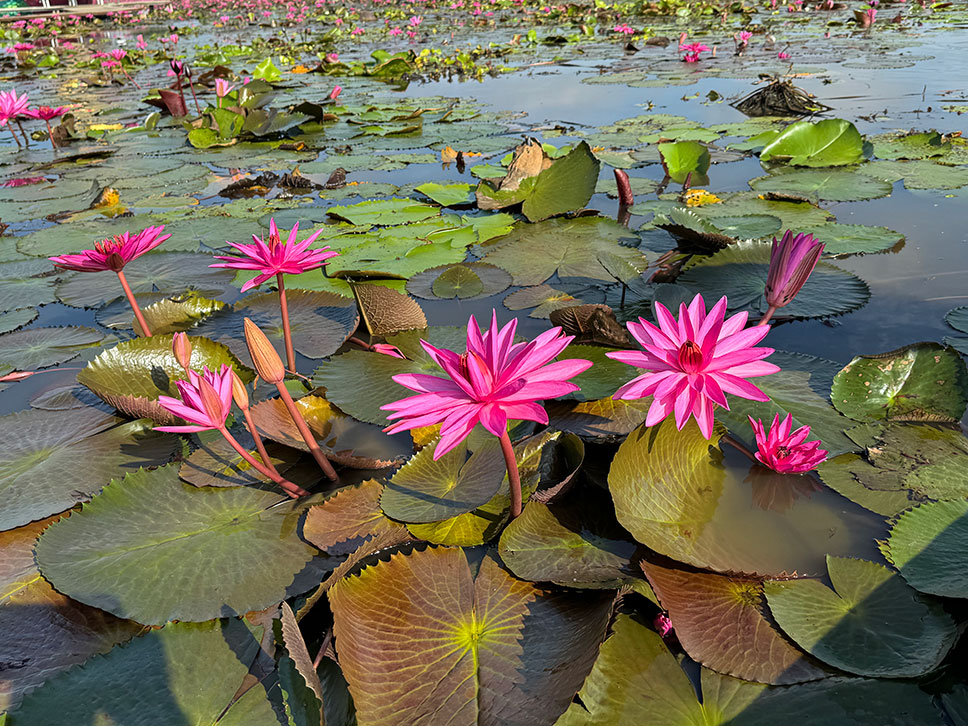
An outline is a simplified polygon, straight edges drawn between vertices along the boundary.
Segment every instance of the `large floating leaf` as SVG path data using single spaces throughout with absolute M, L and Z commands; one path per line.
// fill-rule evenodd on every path
M 511 283 L 511 276 L 507 271 L 489 264 L 479 263 L 468 263 L 432 268 L 413 276 L 407 283 L 407 289 L 411 294 L 428 299 L 465 299 L 496 294 L 507 288 Z
M 472 203 L 473 199 L 472 193 L 473 185 L 465 183 L 457 183 L 445 185 L 433 182 L 428 182 L 416 187 L 415 190 L 426 196 L 443 207 L 447 207 Z
M 506 475 L 506 469 L 498 440 L 490 437 L 471 454 L 465 441 L 435 461 L 433 456 L 440 441 L 425 447 L 396 472 L 386 485 L 380 500 L 381 508 L 390 518 L 409 523 L 436 522 L 469 512 L 489 502 L 498 491 Z
M 406 555 L 399 553 L 335 585 L 330 592 L 341 663 L 361 722 L 376 726 L 406 726 L 444 721 L 457 726 L 499 722 L 508 726 L 539 726 L 553 723 L 564 710 L 591 667 L 608 619 L 611 597 L 608 593 L 549 591 L 511 577 L 489 554 L 473 570 L 461 549 L 433 548 Z
M 960 306 L 949 311 L 945 316 L 945 321 L 953 328 L 959 332 L 964 334 L 968 334 L 968 306 Z M 968 338 L 961 336 L 945 336 L 944 343 L 954 348 L 964 355 L 968 355 Z M 2 324 L 3 316 L 0 316 L 0 324 Z M 16 313 L 10 313 L 11 316 Z
M 751 188 L 759 192 L 780 192 L 798 194 L 814 194 L 822 200 L 843 202 L 868 200 L 889 195 L 894 185 L 889 181 L 857 173 L 857 170 L 831 169 L 796 169 L 752 179 L 749 183 Z
M 179 420 L 158 405 L 157 400 L 159 395 L 178 396 L 175 381 L 185 378 L 185 373 L 172 352 L 172 335 L 159 335 L 149 338 L 138 338 L 126 341 L 102 353 L 78 373 L 77 380 L 105 401 L 119 410 L 134 416 L 151 418 L 157 422 L 170 424 Z M 225 346 L 202 337 L 188 336 L 192 346 L 191 367 L 200 372 L 204 366 L 216 371 L 224 364 L 230 365 L 244 382 L 249 383 L 254 377 L 254 372 L 242 365 Z
M 954 643 L 957 633 L 956 625 L 938 604 L 925 599 L 907 585 L 901 577 L 885 566 L 858 559 L 828 557 L 827 568 L 833 590 L 817 580 L 802 579 L 767 582 L 764 587 L 770 609 L 778 624 L 799 646 L 826 663 L 854 674 L 883 677 L 915 677 L 934 670 Z
M 900 514 L 894 523 L 890 535 L 883 549 L 885 555 L 912 587 L 920 591 L 946 597 L 968 598 L 968 502 L 962 500 L 923 504 Z
M 293 344 L 297 352 L 309 358 L 323 358 L 336 352 L 355 330 L 359 322 L 359 315 L 354 300 L 333 293 L 294 290 L 286 292 Z M 285 360 L 285 345 L 278 293 L 268 292 L 243 298 L 229 311 L 224 311 L 211 317 L 195 328 L 193 332 L 212 339 L 228 347 L 236 357 L 247 365 L 252 365 L 243 330 L 244 318 L 248 317 L 262 329 L 280 354 Z
M 196 488 L 181 482 L 174 465 L 151 472 L 138 472 L 114 481 L 78 513 L 48 528 L 37 545 L 37 560 L 42 574 L 60 591 L 77 600 L 144 624 L 159 625 L 172 620 L 199 621 L 262 609 L 313 587 L 321 578 L 313 549 L 298 537 L 297 524 L 305 504 L 281 500 L 278 494 L 246 488 Z M 165 580 L 166 587 L 158 588 L 159 579 Z
M 797 166 L 823 167 L 848 165 L 862 161 L 864 153 L 864 143 L 860 134 L 852 123 L 841 119 L 826 119 L 814 123 L 802 121 L 791 124 L 761 150 L 760 157 L 763 161 L 781 161 Z
M 403 198 L 390 198 L 361 202 L 354 205 L 332 207 L 328 212 L 333 217 L 344 220 L 355 225 L 397 225 L 421 221 L 439 215 L 440 209 L 435 206 Z
M 0 363 L 19 370 L 30 370 L 49 367 L 70 361 L 79 355 L 83 350 L 97 345 L 103 340 L 104 334 L 93 328 L 78 326 L 72 327 L 31 328 L 0 335 Z
M 641 274 L 647 264 L 643 254 L 637 250 L 619 245 L 619 240 L 628 237 L 628 231 L 616 222 L 599 217 L 580 217 L 573 219 L 554 219 L 534 225 L 518 226 L 508 235 L 486 246 L 488 252 L 483 261 L 505 269 L 511 274 L 515 285 L 538 285 L 557 273 L 559 277 L 578 277 L 611 282 L 615 280 L 599 259 L 600 254 L 607 253 L 627 262 Z
M 182 463 L 179 469 L 179 477 L 196 486 L 253 486 L 275 490 L 276 486 L 268 477 L 257 471 L 235 451 L 221 435 L 213 431 L 198 435 L 199 445 Z M 302 456 L 302 451 L 270 442 L 264 442 L 271 462 L 282 475 L 293 481 L 292 476 L 303 473 L 303 467 L 296 467 Z M 247 429 L 241 428 L 232 432 L 235 439 L 257 460 L 261 458 Z M 315 463 L 308 467 L 312 478 L 304 484 L 301 480 L 293 482 L 305 486 L 311 486 L 318 482 L 322 475 Z
M 0 312 L 12 311 L 28 307 L 54 302 L 56 298 L 53 281 L 41 278 L 24 277 L 19 279 L 0 279 Z
M 34 561 L 33 550 L 36 538 L 53 520 L 45 520 L 0 534 L 0 548 L 4 552 L 0 568 L 0 628 L 4 634 L 0 647 L 0 662 L 7 664 L 0 686 L 0 712 L 11 710 L 19 703 L 23 693 L 39 685 L 59 671 L 84 661 L 90 656 L 107 651 L 116 644 L 130 638 L 142 629 L 140 625 L 119 619 L 101 611 L 73 601 L 54 590 L 38 572 Z
M 712 256 L 688 265 L 677 282 L 704 294 L 707 300 L 714 301 L 725 295 L 729 300 L 730 310 L 745 309 L 762 314 L 769 308 L 764 295 L 769 266 L 771 244 L 766 243 L 740 242 L 721 250 Z M 794 300 L 776 314 L 780 316 L 802 319 L 843 314 L 861 307 L 868 301 L 870 294 L 867 284 L 851 273 L 825 262 L 820 262 Z
M 786 197 L 777 199 L 768 194 L 761 195 L 756 192 L 738 192 L 720 195 L 722 199 L 721 203 L 691 208 L 693 212 L 702 217 L 742 216 L 753 215 L 769 215 L 781 219 L 781 229 L 798 229 L 804 226 L 815 226 L 831 220 L 834 216 L 829 212 L 808 201 L 794 201 Z
M 309 509 L 304 523 L 303 537 L 330 555 L 342 555 L 351 553 L 367 541 L 374 538 L 395 537 L 404 542 L 409 536 L 403 524 L 390 520 L 379 507 L 384 485 L 375 480 L 368 480 L 358 486 L 342 488 L 324 502 Z
M 959 420 L 964 413 L 968 402 L 968 377 L 964 363 L 958 354 L 936 343 L 918 343 L 879 355 L 855 357 L 834 379 L 831 397 L 834 406 L 845 415 L 857 420 L 919 421 L 952 422 Z
M 655 427 L 636 429 L 620 447 L 611 464 L 608 480 L 618 519 L 638 541 L 660 553 L 698 567 L 723 572 L 770 573 L 816 573 L 822 570 L 826 553 L 845 555 L 873 555 L 872 541 L 880 532 L 879 519 L 829 491 L 803 492 L 798 486 L 803 478 L 795 475 L 767 481 L 765 486 L 786 490 L 790 501 L 787 507 L 762 507 L 750 493 L 751 480 L 743 480 L 751 473 L 746 458 L 727 458 L 715 447 L 722 433 L 714 433 L 712 441 L 706 441 L 692 420 L 679 433 L 670 418 Z
M 390 436 L 382 432 L 378 427 L 357 421 L 338 410 L 321 396 L 309 395 L 298 399 L 296 403 L 317 442 L 330 459 L 345 466 L 364 469 L 381 468 L 402 463 L 412 451 L 409 435 Z M 309 450 L 281 399 L 273 398 L 258 404 L 252 408 L 252 415 L 257 427 L 265 437 L 296 449 Z
M 904 488 L 887 490 L 870 487 L 861 482 L 860 476 L 872 481 L 879 471 L 858 454 L 849 453 L 830 459 L 818 466 L 817 471 L 825 484 L 845 497 L 869 510 L 886 517 L 895 515 L 911 506 L 910 490 Z
M 618 400 L 609 397 L 601 399 L 574 403 L 567 401 L 551 401 L 546 406 L 552 427 L 575 434 L 584 440 L 613 443 L 624 437 L 645 421 L 651 399 L 630 401 Z
M 697 700 L 696 688 L 657 634 L 629 615 L 620 615 L 613 627 L 613 635 L 601 646 L 601 653 L 578 695 L 580 703 L 573 703 L 555 726 L 738 726 L 775 726 L 779 723 L 795 723 L 801 726 L 830 726 L 837 724 L 856 726 L 937 726 L 939 717 L 929 695 L 910 684 L 862 679 L 826 679 L 820 682 L 780 687 L 746 682 L 703 669 L 700 676 L 702 703 Z
M 510 523 L 501 536 L 499 548 L 502 559 L 516 576 L 535 582 L 550 582 L 571 587 L 614 588 L 629 583 L 637 574 L 631 560 L 639 546 L 615 523 L 610 502 L 588 501 L 583 494 L 582 501 L 568 504 L 545 504 L 535 501 L 529 502 L 521 515 Z
M 91 407 L 66 411 L 29 410 L 0 417 L 0 433 L 5 444 L 0 451 L 0 492 L 4 503 L 0 511 L 0 530 L 13 528 L 67 509 L 94 496 L 112 479 L 141 468 L 165 464 L 180 446 L 177 437 L 152 431 L 149 421 L 125 422 Z
M 101 657 L 60 675 L 26 696 L 21 707 L 11 717 L 13 726 L 44 723 L 103 724 L 107 726 L 172 726 L 176 724 L 217 724 L 221 726 L 274 725 L 278 722 L 263 685 L 256 683 L 239 700 L 232 702 L 259 649 L 259 640 L 239 619 L 197 623 L 177 623 L 141 636 Z
M 777 685 L 782 685 L 820 679 L 828 675 L 787 642 L 763 614 L 764 604 L 763 587 L 760 581 L 667 567 L 654 563 L 643 563 L 643 568 L 662 607 L 666 609 L 674 626 L 676 635 L 688 654 L 703 665 L 719 672 L 748 680 Z
M 943 138 L 941 134 L 936 131 L 901 134 L 883 134 L 870 139 L 873 146 L 874 155 L 881 159 L 921 159 L 946 156 L 952 149 L 952 144 Z
M 135 295 L 146 292 L 161 292 L 172 295 L 194 290 L 205 297 L 217 298 L 233 287 L 234 274 L 231 270 L 209 267 L 213 260 L 209 255 L 181 252 L 154 252 L 143 256 L 125 267 L 125 275 Z M 74 272 L 57 287 L 57 297 L 66 304 L 78 307 L 96 307 L 121 296 L 123 292 L 114 272 Z
M 825 245 L 824 253 L 830 255 L 840 255 L 878 252 L 890 249 L 906 239 L 903 234 L 884 227 L 848 224 L 828 223 L 820 226 L 799 228 L 796 232 L 811 234 Z

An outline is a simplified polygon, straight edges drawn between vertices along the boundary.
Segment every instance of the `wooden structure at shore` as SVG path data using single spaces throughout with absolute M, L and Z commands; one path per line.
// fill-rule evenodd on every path
M 113 2 L 107 3 L 101 2 L 79 5 L 76 0 L 69 0 L 69 5 L 50 5 L 49 0 L 41 0 L 42 5 L 12 8 L 0 8 L 0 22 L 8 22 L 26 19 L 39 18 L 47 18 L 56 16 L 87 15 L 99 16 L 117 12 L 138 10 L 144 7 L 156 7 L 169 4 L 172 0 L 129 0 L 122 2 Z

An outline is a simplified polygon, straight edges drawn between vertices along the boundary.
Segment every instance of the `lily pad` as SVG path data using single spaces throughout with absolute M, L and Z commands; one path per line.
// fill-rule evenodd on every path
M 803 194 L 814 194 L 822 200 L 843 202 L 868 200 L 890 195 L 894 185 L 889 181 L 857 173 L 855 170 L 835 169 L 797 169 L 752 179 L 749 183 L 751 188 L 760 192 L 770 191 Z
M 38 310 L 34 308 L 21 308 L 11 311 L 0 313 L 0 334 L 11 332 L 27 325 L 37 318 L 39 314 Z
M 41 573 L 60 591 L 81 602 L 148 625 L 160 625 L 173 620 L 199 622 L 227 614 L 260 610 L 311 588 L 321 580 L 323 563 L 314 561 L 314 549 L 299 539 L 296 524 L 306 506 L 303 502 L 282 501 L 277 494 L 246 488 L 197 488 L 180 482 L 175 465 L 148 472 L 143 470 L 114 481 L 80 511 L 45 530 L 35 550 Z M 156 587 L 161 572 L 168 586 Z
M 86 349 L 96 346 L 104 339 L 104 334 L 93 328 L 82 326 L 68 327 L 31 328 L 0 335 L 0 363 L 22 371 L 51 367 L 74 359 Z
M 415 275 L 407 282 L 407 290 L 412 294 L 425 299 L 466 299 L 497 294 L 507 288 L 511 283 L 512 277 L 507 271 L 489 264 L 472 262 L 445 266 L 429 269 Z
M 800 647 L 830 665 L 855 674 L 882 677 L 915 677 L 934 670 L 952 646 L 957 636 L 957 626 L 938 604 L 925 599 L 905 583 L 901 577 L 883 565 L 863 560 L 828 556 L 827 567 L 833 590 L 817 580 L 802 579 L 766 582 L 764 588 L 771 611 L 778 624 Z
M 887 353 L 871 356 L 857 356 L 835 377 L 831 394 L 832 403 L 842 413 L 858 421 L 870 420 L 952 422 L 960 420 L 968 403 L 968 376 L 962 359 L 953 351 L 935 343 L 918 343 Z
M 968 305 L 952 309 L 945 315 L 945 321 L 958 332 L 968 334 Z M 963 355 L 968 355 L 968 338 L 960 336 L 947 336 L 943 339 L 945 344 L 954 348 Z M 5 318 L 0 314 L 0 325 Z
M 110 405 L 130 415 L 150 418 L 159 423 L 172 424 L 179 420 L 156 403 L 159 395 L 178 396 L 174 382 L 185 377 L 185 373 L 172 352 L 172 335 L 157 335 L 150 338 L 138 338 L 123 342 L 99 355 L 77 374 L 77 380 Z M 254 379 L 254 372 L 241 364 L 225 346 L 203 337 L 188 336 L 193 348 L 190 363 L 193 370 L 201 371 L 204 366 L 216 371 L 224 364 L 232 367 L 243 382 L 248 383 Z
M 828 223 L 820 226 L 799 228 L 798 233 L 811 234 L 825 244 L 824 253 L 828 255 L 841 255 L 880 252 L 894 247 L 905 240 L 905 235 L 885 227 L 848 224 Z
M 469 726 L 488 720 L 550 726 L 565 709 L 592 665 L 608 620 L 611 598 L 609 593 L 549 591 L 511 577 L 490 554 L 473 570 L 461 549 L 432 548 L 407 555 L 400 553 L 334 585 L 329 595 L 334 615 L 334 633 L 341 646 L 341 663 L 361 722 L 381 726 L 400 723 L 434 722 L 443 718 L 458 726 Z M 400 615 L 388 618 L 386 608 Z
M 404 540 L 410 537 L 402 524 L 390 520 L 380 508 L 380 501 L 384 486 L 376 480 L 369 480 L 356 487 L 344 487 L 328 498 L 321 504 L 311 507 L 307 513 L 303 528 L 303 537 L 328 554 L 338 556 L 352 553 L 368 540 L 389 537 Z
M 429 182 L 416 187 L 415 189 L 443 207 L 449 207 L 473 203 L 474 199 L 472 193 L 473 185 L 465 183 L 443 184 Z
M 711 162 L 709 151 L 705 145 L 696 141 L 678 141 L 670 143 L 659 143 L 658 148 L 664 170 L 673 182 L 681 184 L 685 182 L 687 178 L 691 179 L 692 184 L 704 184 L 708 183 L 707 173 Z
M 666 556 L 701 568 L 730 573 L 766 574 L 820 572 L 826 555 L 873 555 L 872 544 L 880 531 L 880 519 L 829 491 L 794 497 L 789 508 L 762 508 L 750 503 L 750 485 L 743 479 L 750 471 L 745 457 L 727 458 L 715 447 L 722 430 L 708 442 L 692 420 L 679 432 L 670 419 L 652 428 L 641 427 L 628 436 L 614 457 L 608 477 L 618 520 L 638 541 Z
M 759 155 L 762 161 L 780 161 L 796 166 L 820 167 L 849 165 L 861 161 L 864 155 L 864 140 L 853 124 L 841 119 L 827 119 L 816 122 L 799 121 L 787 127 L 774 139 L 763 148 Z
M 417 222 L 437 216 L 440 212 L 439 207 L 418 202 L 411 199 L 399 198 L 390 198 L 362 202 L 352 205 L 332 207 L 327 211 L 330 216 L 343 220 L 355 225 L 396 225 Z
M 550 420 L 550 424 L 553 428 L 572 433 L 587 441 L 603 443 L 615 443 L 635 429 L 645 421 L 651 399 L 643 400 L 623 401 L 608 397 L 602 399 L 573 403 L 569 401 L 551 401 L 546 406 Z
M 765 287 L 768 275 L 771 245 L 767 243 L 740 242 L 719 251 L 710 257 L 687 265 L 677 282 L 704 295 L 707 300 L 715 300 L 727 295 L 731 310 L 748 309 L 754 314 L 764 314 L 768 307 L 765 297 Z M 871 295 L 867 286 L 859 277 L 826 262 L 820 262 L 794 300 L 777 314 L 798 319 L 833 316 L 846 313 L 865 305 Z
M 968 501 L 962 500 L 926 503 L 901 513 L 893 524 L 890 535 L 882 549 L 885 555 L 910 585 L 919 591 L 945 597 L 968 598 L 968 563 L 965 558 L 968 553 Z
M 951 152 L 952 147 L 951 143 L 944 140 L 941 134 L 936 131 L 901 134 L 884 134 L 870 138 L 875 156 L 881 159 L 898 159 L 913 160 L 944 156 Z

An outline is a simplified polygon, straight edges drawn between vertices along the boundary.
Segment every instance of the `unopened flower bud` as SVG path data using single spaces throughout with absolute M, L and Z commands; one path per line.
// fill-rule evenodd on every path
M 255 367 L 260 377 L 267 382 L 273 384 L 281 383 L 285 377 L 285 368 L 281 358 L 263 331 L 249 318 L 244 318 L 244 332 L 247 345 Z
M 192 345 L 186 333 L 182 332 L 176 332 L 173 337 L 172 346 L 173 354 L 178 362 L 186 371 L 190 370 L 191 362 Z
M 241 410 L 246 411 L 249 407 L 249 399 L 246 387 L 237 374 L 233 370 L 232 375 L 232 391 L 234 402 Z
M 32 371 L 16 371 L 0 377 L 0 382 L 17 382 L 33 376 L 36 372 Z
M 203 377 L 200 376 L 198 388 L 203 408 L 206 414 L 212 422 L 217 422 L 224 424 L 228 412 L 223 409 L 223 405 L 218 393 L 210 382 Z

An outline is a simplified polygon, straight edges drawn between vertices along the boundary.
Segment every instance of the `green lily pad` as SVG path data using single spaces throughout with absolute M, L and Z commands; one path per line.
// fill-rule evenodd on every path
M 311 588 L 321 580 L 324 561 L 314 561 L 315 550 L 299 538 L 296 525 L 306 505 L 301 502 L 281 501 L 278 494 L 246 488 L 193 487 L 180 481 L 175 465 L 149 472 L 140 471 L 115 480 L 76 514 L 47 528 L 35 549 L 41 573 L 62 593 L 113 614 L 153 626 L 176 620 L 197 622 L 219 617 L 227 612 L 240 613 L 263 609 Z M 157 588 L 158 572 L 163 572 L 167 587 Z
M 455 724 L 472 724 L 492 720 L 505 721 L 512 711 L 520 723 L 550 725 L 564 711 L 590 669 L 608 620 L 610 593 L 552 591 L 512 578 L 489 553 L 472 569 L 462 549 L 432 548 L 407 555 L 400 553 L 334 585 L 329 594 L 334 616 L 334 635 L 343 645 L 340 662 L 351 690 L 360 723 L 378 724 L 432 722 L 445 719 Z M 387 608 L 400 615 L 387 618 Z
M 51 367 L 74 359 L 86 349 L 97 346 L 105 338 L 104 334 L 93 328 L 82 326 L 67 327 L 35 328 L 20 330 L 0 335 L 0 364 L 24 371 Z
M 21 308 L 11 311 L 0 313 L 0 334 L 11 332 L 19 329 L 30 323 L 38 317 L 39 311 L 35 308 Z
M 935 343 L 917 343 L 888 353 L 872 356 L 857 356 L 835 377 L 831 394 L 832 403 L 842 414 L 859 421 L 879 420 L 904 421 L 952 422 L 960 420 L 968 404 L 967 373 L 961 357 L 955 352 Z
M 471 454 L 465 441 L 436 461 L 432 458 L 438 443 L 426 446 L 393 475 L 384 488 L 380 503 L 382 509 L 390 518 L 408 523 L 438 522 L 473 510 L 489 502 L 499 490 L 506 475 L 505 463 L 497 440 L 491 436 Z
M 158 335 L 150 338 L 138 338 L 123 342 L 99 355 L 78 373 L 77 380 L 110 405 L 133 416 L 150 418 L 158 423 L 171 424 L 181 421 L 157 404 L 158 395 L 179 396 L 174 381 L 185 378 L 185 373 L 172 352 L 172 335 Z M 212 370 L 218 370 L 223 364 L 231 366 L 244 383 L 253 381 L 254 372 L 241 364 L 225 346 L 203 337 L 188 336 L 192 346 L 191 367 L 199 372 L 205 366 Z
M 638 374 L 638 370 L 633 367 L 607 357 L 607 353 L 618 349 L 590 345 L 570 344 L 557 360 L 580 359 L 591 361 L 594 365 L 570 380 L 581 388 L 580 390 L 567 394 L 563 398 L 581 401 L 591 401 L 607 397 Z
M 762 507 L 750 502 L 749 461 L 731 452 L 728 458 L 716 447 L 722 428 L 708 442 L 692 420 L 679 432 L 670 419 L 652 428 L 641 427 L 627 437 L 612 461 L 608 479 L 618 520 L 638 541 L 664 555 L 695 566 L 720 572 L 758 574 L 820 572 L 827 553 L 849 556 L 871 554 L 871 544 L 880 531 L 880 519 L 829 491 L 812 492 L 805 496 L 795 491 L 787 493 L 791 502 L 787 508 Z M 794 476 L 778 486 L 795 489 L 801 478 Z
M 894 247 L 905 240 L 905 235 L 885 227 L 848 224 L 829 223 L 814 227 L 798 228 L 797 233 L 811 234 L 825 244 L 824 253 L 828 255 L 841 255 L 880 252 Z
M 237 619 L 200 623 L 177 623 L 147 633 L 101 657 L 56 676 L 42 687 L 28 694 L 20 707 L 10 716 L 14 724 L 64 723 L 89 724 L 130 724 L 134 726 L 169 726 L 180 723 L 218 723 L 225 726 L 277 723 L 276 716 L 263 685 L 257 682 L 238 699 L 233 700 L 259 650 L 258 636 Z M 117 688 L 104 692 L 103 683 L 113 683 Z M 134 692 L 142 693 L 137 699 L 129 697 Z M 205 678 L 199 681 L 198 674 L 204 672 Z
M 443 184 L 429 182 L 414 188 L 419 192 L 443 207 L 448 207 L 473 203 L 473 185 L 465 183 Z
M 651 399 L 629 401 L 617 400 L 610 397 L 575 403 L 568 401 L 551 401 L 546 404 L 551 426 L 556 429 L 572 433 L 587 441 L 603 443 L 615 443 L 635 429 L 645 421 Z
M 5 635 L 0 646 L 0 661 L 9 664 L 19 664 L 14 668 L 8 668 L 0 685 L 0 711 L 12 711 L 19 704 L 24 693 L 34 689 L 59 671 L 83 662 L 91 656 L 108 651 L 115 645 L 136 635 L 143 628 L 135 623 L 118 619 L 104 612 L 73 601 L 54 590 L 39 573 L 34 562 L 33 551 L 37 536 L 55 520 L 48 519 L 0 533 L 0 547 L 4 554 L 0 570 L 0 625 Z
M 880 177 L 894 181 L 903 179 L 905 188 L 911 190 L 947 190 L 958 189 L 968 184 L 968 166 L 950 166 L 926 159 L 917 161 L 878 161 L 870 162 L 861 167 L 860 171 L 865 174 Z
M 50 303 L 56 300 L 54 281 L 41 278 L 25 277 L 21 279 L 0 279 L 0 313 L 17 310 L 23 308 Z M 6 263 L 15 265 L 20 263 Z
M 889 536 L 882 548 L 884 555 L 898 570 L 910 586 L 920 591 L 944 597 L 967 598 L 968 592 L 968 501 L 960 500 L 926 503 L 901 513 L 894 522 Z
M 226 307 L 224 302 L 203 297 L 194 292 L 189 292 L 172 296 L 162 293 L 143 293 L 139 302 L 149 328 L 154 335 L 187 331 L 204 318 Z M 115 329 L 132 329 L 136 324 L 128 301 L 124 298 L 120 298 L 98 309 L 95 317 L 100 325 Z M 154 296 L 158 297 L 157 302 L 146 304 Z M 140 324 L 135 331 L 141 334 Z
M 763 614 L 765 602 L 762 581 L 671 568 L 651 562 L 644 562 L 642 567 L 659 601 L 674 625 L 677 638 L 690 656 L 706 667 L 728 675 L 756 682 L 781 685 L 817 680 L 829 674 L 815 665 L 800 651 L 785 640 Z
M 756 192 L 738 192 L 730 194 L 720 194 L 722 202 L 691 208 L 694 213 L 701 217 L 744 216 L 751 215 L 768 215 L 781 219 L 781 229 L 798 229 L 802 227 L 822 224 L 833 219 L 833 214 L 807 201 L 781 201 L 763 197 Z
M 297 290 L 287 291 L 288 310 L 293 344 L 296 351 L 309 358 L 323 358 L 336 352 L 356 329 L 359 323 L 359 314 L 354 300 L 332 293 Z M 209 338 L 227 347 L 244 365 L 251 365 L 251 359 L 245 339 L 243 327 L 245 318 L 249 318 L 262 329 L 280 355 L 285 360 L 284 332 L 278 292 L 267 292 L 244 297 L 231 308 L 211 316 L 194 328 L 192 332 Z
M 396 225 L 422 221 L 439 215 L 440 211 L 439 207 L 418 202 L 411 199 L 396 198 L 366 201 L 353 205 L 332 207 L 327 211 L 330 216 L 343 220 L 355 225 Z
M 823 167 L 848 165 L 862 161 L 864 154 L 864 140 L 853 124 L 841 119 L 827 119 L 816 122 L 799 121 L 787 127 L 774 139 L 764 147 L 760 153 L 761 160 L 785 162 L 795 166 Z
M 657 634 L 634 616 L 619 615 L 593 669 L 578 694 L 579 702 L 573 703 L 555 726 L 640 726 L 645 723 L 666 726 L 773 726 L 778 723 L 795 722 L 803 726 L 829 726 L 834 723 L 854 726 L 936 726 L 939 718 L 930 696 L 911 684 L 855 678 L 839 678 L 781 687 L 750 683 L 702 669 L 699 680 L 702 702 L 697 699 L 697 689 Z
M 711 162 L 709 150 L 703 144 L 696 141 L 680 141 L 657 144 L 664 170 L 673 182 L 681 184 L 689 177 L 693 185 L 708 183 L 707 173 Z
M 704 219 L 715 226 L 720 233 L 736 239 L 757 239 L 771 236 L 778 233 L 781 229 L 781 220 L 771 215 L 740 215 L 736 216 L 708 216 Z
M 952 309 L 945 315 L 945 321 L 958 332 L 968 334 L 968 305 Z M 964 355 L 968 355 L 968 338 L 960 336 L 947 336 L 943 339 L 945 344 L 954 348 Z M 2 322 L 5 318 L 0 314 L 0 326 L 2 326 Z
M 894 489 L 878 489 L 867 486 L 860 478 L 869 481 L 877 476 L 877 470 L 860 455 L 853 453 L 847 453 L 822 463 L 817 467 L 817 472 L 826 485 L 846 498 L 871 511 L 886 517 L 894 516 L 911 506 L 910 490 L 904 488 Z
M 497 294 L 507 288 L 511 283 L 511 275 L 503 269 L 488 264 L 471 262 L 432 268 L 414 275 L 407 283 L 407 291 L 416 296 L 427 299 L 466 299 Z
M 897 159 L 914 160 L 946 156 L 951 150 L 952 146 L 950 142 L 945 141 L 937 131 L 919 132 L 904 134 L 885 134 L 869 138 L 873 146 L 873 154 L 880 159 L 899 160 Z
M 764 588 L 771 612 L 779 625 L 800 647 L 829 665 L 860 675 L 884 677 L 915 677 L 931 671 L 938 665 L 953 645 L 957 635 L 957 626 L 938 604 L 925 599 L 905 583 L 901 577 L 883 565 L 862 560 L 829 556 L 826 563 L 833 590 L 817 580 L 802 579 L 766 582 Z
M 637 176 L 629 176 L 629 180 L 633 195 L 637 196 L 649 194 L 655 192 L 659 184 L 656 180 L 650 178 Z M 619 198 L 617 184 L 613 178 L 599 180 L 595 190 L 598 193 L 603 193 L 612 198 Z M 596 156 L 607 164 L 609 163 L 608 157 L 604 157 L 601 152 L 596 152 Z
M 508 235 L 484 246 L 487 253 L 482 261 L 503 268 L 511 274 L 514 285 L 539 285 L 555 274 L 561 277 L 578 277 L 611 282 L 615 280 L 599 259 L 600 254 L 610 254 L 629 263 L 640 274 L 648 265 L 645 256 L 638 250 L 620 245 L 618 241 L 630 235 L 624 227 L 610 220 L 598 217 L 580 217 L 573 219 L 555 219 L 532 225 L 519 225 Z
M 739 242 L 719 251 L 712 256 L 687 265 L 678 282 L 714 301 L 725 295 L 728 299 L 730 310 L 748 309 L 754 314 L 764 314 L 768 307 L 764 294 L 769 268 L 771 244 L 763 242 Z M 865 305 L 870 295 L 868 287 L 861 279 L 846 271 L 825 262 L 820 261 L 795 299 L 777 314 L 798 319 L 833 316 L 846 313 Z
M 836 169 L 795 169 L 752 179 L 749 183 L 751 188 L 759 192 L 780 192 L 800 194 L 814 194 L 822 200 L 843 202 L 868 200 L 890 195 L 894 185 L 889 181 L 858 173 L 854 170 Z
M 0 489 L 3 493 L 5 504 L 0 513 L 0 530 L 10 529 L 67 509 L 96 495 L 110 479 L 142 467 L 158 466 L 170 460 L 180 446 L 177 437 L 152 431 L 148 421 L 126 422 L 96 409 L 84 408 L 70 411 L 23 411 L 0 418 L 0 429 L 7 444 L 0 456 Z M 70 476 L 60 474 L 69 470 Z

